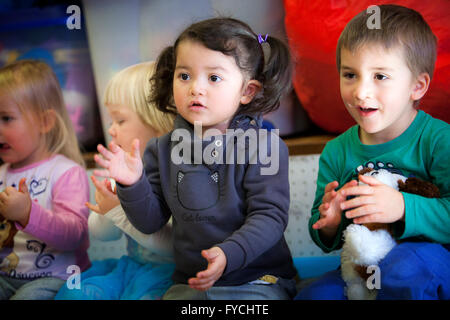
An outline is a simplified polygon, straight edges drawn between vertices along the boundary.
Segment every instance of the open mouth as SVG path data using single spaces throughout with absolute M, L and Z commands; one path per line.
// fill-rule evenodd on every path
M 361 106 L 356 107 L 358 108 L 361 114 L 366 115 L 372 114 L 374 112 L 378 110 L 377 108 L 367 107 Z
M 10 146 L 6 143 L 0 143 L 0 151 L 5 151 L 10 149 Z
M 195 109 L 199 108 L 203 108 L 205 107 L 201 102 L 197 101 L 192 101 L 189 106 L 191 108 Z

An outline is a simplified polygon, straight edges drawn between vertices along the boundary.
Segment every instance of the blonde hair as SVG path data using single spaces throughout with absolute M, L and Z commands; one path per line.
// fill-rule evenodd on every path
M 149 102 L 150 90 L 151 90 L 150 79 L 154 73 L 155 69 L 155 62 L 144 62 L 127 67 L 119 72 L 108 82 L 104 96 L 104 105 L 118 105 L 125 106 L 132 109 L 139 116 L 143 123 L 163 134 L 173 130 L 174 115 L 161 112 L 155 105 Z
M 54 123 L 50 130 L 42 135 L 43 142 L 48 152 L 52 154 L 61 154 L 83 166 L 84 166 L 84 160 L 79 147 L 76 135 L 69 117 L 63 98 L 60 86 L 55 74 L 47 64 L 41 61 L 33 60 L 19 60 L 0 68 L 0 94 L 1 100 L 6 100 L 17 106 L 22 114 L 27 118 L 31 125 L 37 125 L 31 123 L 33 116 L 39 121 L 39 125 L 43 124 L 47 117 L 48 111 L 53 111 L 55 118 Z

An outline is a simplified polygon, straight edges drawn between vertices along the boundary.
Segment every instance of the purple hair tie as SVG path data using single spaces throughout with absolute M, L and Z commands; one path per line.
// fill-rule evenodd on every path
M 269 34 L 266 34 L 264 39 L 263 39 L 261 34 L 258 34 L 258 40 L 261 45 L 262 43 L 266 42 L 268 35 Z

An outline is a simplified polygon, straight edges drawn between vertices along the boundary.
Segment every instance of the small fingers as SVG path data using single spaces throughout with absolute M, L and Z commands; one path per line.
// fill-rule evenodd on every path
M 358 185 L 358 181 L 356 180 L 352 180 L 350 181 L 345 184 L 344 185 L 342 188 L 342 189 L 353 186 L 357 186 Z
M 322 199 L 322 203 L 329 203 L 336 197 L 337 193 L 335 190 L 332 190 L 324 194 L 323 198 Z
M 214 277 L 215 272 L 216 272 L 215 268 L 210 266 L 209 265 L 208 269 L 205 270 L 197 273 L 197 279 L 206 280 L 212 277 Z
M 316 223 L 312 225 L 312 228 L 316 230 L 318 230 L 322 228 L 322 225 L 318 222 L 316 222 Z
M 316 230 L 323 228 L 327 224 L 327 220 L 326 218 L 322 218 L 317 221 L 317 222 L 312 225 L 312 228 Z
M 319 207 L 318 209 L 321 214 L 325 214 L 325 210 L 326 212 L 330 207 L 330 203 L 328 202 L 323 202 Z
M 312 225 L 312 228 L 315 229 L 320 229 L 327 225 L 328 220 L 327 218 L 328 214 L 327 211 L 330 207 L 330 203 L 326 202 L 320 205 L 318 209 L 320 213 L 320 217 L 318 221 Z
M 112 194 L 116 194 L 108 188 L 108 185 L 109 179 L 105 179 L 102 181 L 97 180 L 95 177 L 96 176 L 91 176 L 91 179 L 93 183 L 96 188 L 96 199 L 97 203 L 99 202 L 97 199 L 97 195 L 98 193 L 104 196 L 106 196 L 112 193 Z
M 202 289 L 207 289 L 213 285 L 217 279 L 219 277 L 216 277 L 214 273 L 206 277 L 205 278 L 204 271 L 197 273 L 197 274 L 195 278 L 189 278 L 188 283 L 192 288 L 201 290 Z M 200 275 L 203 273 L 203 276 Z
M 113 157 L 113 153 L 102 145 L 100 143 L 98 146 L 97 144 L 97 149 L 102 156 L 106 159 L 109 160 Z M 112 143 L 113 144 L 112 142 L 110 145 L 110 147 Z
M 191 285 L 202 285 L 207 283 L 213 280 L 213 277 L 203 278 L 199 278 L 197 273 L 197 277 L 189 279 L 188 283 Z
M 121 151 L 123 151 L 123 149 L 113 141 L 111 141 L 108 146 L 109 146 L 109 148 L 112 154 L 115 154 Z
M 370 186 L 366 185 L 354 185 L 356 186 L 351 186 L 344 188 L 341 189 L 340 192 L 343 196 L 352 196 L 352 195 L 356 196 L 365 195 L 369 195 L 374 193 L 374 188 Z
M 370 196 L 359 196 L 343 202 L 340 205 L 341 210 L 345 210 L 358 207 L 365 205 L 371 204 L 375 203 L 374 197 Z
M 381 214 L 377 213 L 373 214 L 369 214 L 358 218 L 353 219 L 353 223 L 357 224 L 372 223 L 383 222 L 379 219 L 381 218 Z
M 214 276 L 216 275 L 218 270 L 217 266 L 213 263 L 210 263 L 207 269 L 202 271 L 198 272 L 196 276 L 198 278 L 195 278 L 204 281 L 210 278 L 216 277 Z
M 110 177 L 110 173 L 109 170 L 102 170 L 97 169 L 93 170 L 93 175 L 101 177 Z
M 100 209 L 98 205 L 99 204 L 96 204 L 94 205 L 88 202 L 85 203 L 86 207 L 87 207 L 92 211 L 97 212 L 95 213 L 100 213 Z
M 385 184 L 384 183 L 375 178 L 371 176 L 369 176 L 361 175 L 359 178 L 360 181 L 369 185 L 376 186 L 381 185 Z
M 97 190 L 96 189 L 95 196 L 95 200 L 97 204 L 101 202 L 102 198 L 103 198 L 102 193 Z
M 140 151 L 140 143 L 139 139 L 134 139 L 132 143 L 133 153 L 134 158 L 141 158 Z
M 372 204 L 367 204 L 369 205 L 364 205 L 352 210 L 346 212 L 345 214 L 348 219 L 352 219 L 368 215 L 372 214 L 379 213 L 378 210 L 377 206 Z
M 9 187 L 6 187 L 2 193 L 3 194 L 6 196 L 9 196 L 16 193 L 17 190 L 13 187 L 11 186 L 7 186 Z
M 5 201 L 8 197 L 8 196 L 6 192 L 0 192 L 0 201 Z
M 333 181 L 329 183 L 325 186 L 325 188 L 324 192 L 326 193 L 331 191 L 337 188 L 339 184 L 338 183 L 337 181 Z
M 105 188 L 104 184 L 102 183 L 97 179 L 96 179 L 94 175 L 91 175 L 91 180 L 96 188 L 96 189 L 100 189 L 101 190 Z
M 189 286 L 193 289 L 199 290 L 201 291 L 205 291 L 209 289 L 214 285 L 215 281 L 214 279 L 203 284 L 193 284 L 189 283 Z
M 95 162 L 100 166 L 106 169 L 110 169 L 109 168 L 110 161 L 105 159 L 106 158 L 101 157 L 97 154 L 95 154 L 94 157 Z

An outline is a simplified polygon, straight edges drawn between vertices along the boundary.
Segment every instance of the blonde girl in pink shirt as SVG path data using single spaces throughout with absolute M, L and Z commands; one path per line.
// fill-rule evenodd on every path
M 87 222 L 89 212 L 84 203 L 89 200 L 89 186 L 76 136 L 69 119 L 57 78 L 49 66 L 42 62 L 31 60 L 21 60 L 0 68 L 0 159 L 4 162 L 0 167 L 0 299 L 52 299 L 71 273 L 67 270 L 84 270 L 91 265 L 86 251 L 89 245 Z

